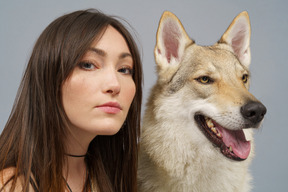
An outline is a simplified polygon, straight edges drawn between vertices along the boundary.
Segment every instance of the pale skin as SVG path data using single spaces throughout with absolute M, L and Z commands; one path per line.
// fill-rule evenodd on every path
M 86 154 L 90 142 L 98 135 L 114 135 L 120 130 L 126 118 L 136 90 L 135 84 L 132 78 L 133 64 L 133 60 L 127 44 L 122 35 L 115 29 L 111 26 L 108 26 L 101 39 L 93 43 L 84 56 L 79 64 L 75 68 L 69 78 L 63 83 L 62 92 L 62 97 L 64 109 L 70 121 L 70 133 L 65 140 L 66 154 L 81 155 Z M 84 157 L 72 157 L 68 156 L 68 161 L 64 166 L 63 175 L 73 192 L 82 192 L 86 176 L 86 166 L 84 161 Z M 14 168 L 4 169 L 4 181 L 12 175 Z M 0 178 L 0 189 L 1 187 L 3 178 Z M 9 192 L 9 184 L 5 189 Z
M 120 33 L 112 27 L 109 26 L 100 40 L 91 46 L 87 53 L 84 56 L 79 66 L 74 69 L 71 77 L 67 79 L 63 86 L 63 102 L 65 111 L 71 122 L 71 133 L 66 142 L 68 154 L 81 155 L 86 154 L 89 144 L 94 137 L 98 135 L 112 135 L 118 132 L 125 120 L 131 103 L 135 94 L 135 85 L 131 75 L 133 68 L 133 61 L 128 47 L 124 39 Z M 84 158 L 78 158 L 68 157 L 68 163 L 63 173 L 65 175 L 68 168 L 67 182 L 73 191 L 82 191 L 86 172 L 86 166 L 84 162 Z

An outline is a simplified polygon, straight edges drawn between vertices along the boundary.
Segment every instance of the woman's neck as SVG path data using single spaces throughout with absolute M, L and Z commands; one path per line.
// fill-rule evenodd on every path
M 66 136 L 65 140 L 66 154 L 75 155 L 86 155 L 90 142 L 97 136 L 92 134 L 91 133 L 76 127 L 72 125 L 70 125 L 70 128 Z
M 66 160 L 64 166 L 63 173 L 63 177 L 66 181 L 67 182 L 67 186 L 69 186 L 73 192 L 82 192 L 87 179 L 87 175 L 88 175 L 87 169 L 85 161 L 85 156 L 87 152 L 90 143 L 93 138 L 87 138 L 79 133 L 73 133 L 75 134 L 70 133 L 65 139 L 65 148 L 66 148 L 65 152 Z
M 67 156 L 66 164 L 64 166 L 63 173 L 63 177 L 67 183 L 67 186 L 69 186 L 73 192 L 82 192 L 83 190 L 83 188 L 86 182 L 87 176 L 87 170 L 85 161 L 85 157 L 75 157 Z

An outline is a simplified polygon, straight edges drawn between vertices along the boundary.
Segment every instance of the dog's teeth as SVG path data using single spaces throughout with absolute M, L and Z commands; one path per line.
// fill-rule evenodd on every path
M 233 151 L 232 146 L 230 146 L 229 149 L 231 152 Z
M 216 136 L 217 134 L 217 137 L 222 138 L 222 136 L 220 132 L 217 132 Z
M 212 132 L 215 132 L 213 133 L 217 134 L 217 129 L 214 127 L 211 128 Z
M 214 125 L 211 119 L 207 118 L 206 121 L 206 123 L 209 128 L 213 128 L 214 126 Z

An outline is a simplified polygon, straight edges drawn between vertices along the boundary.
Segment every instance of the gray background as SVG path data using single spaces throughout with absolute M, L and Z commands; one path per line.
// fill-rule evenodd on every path
M 176 0 L 172 1 L 164 0 L 127 1 L 93 0 L 64 0 L 60 1 L 54 0 L 47 1 L 31 0 L 20 1 L 8 0 L 0 0 L 0 128 L 1 132 L 9 116 L 20 80 L 32 49 L 33 45 L 40 34 L 49 23 L 56 18 L 66 13 L 80 9 L 97 8 L 108 14 L 118 15 L 126 19 L 135 29 L 143 54 L 143 60 L 145 80 L 144 89 L 144 104 L 150 88 L 156 79 L 153 51 L 155 43 L 155 36 L 160 16 L 164 10 L 172 11 L 179 17 L 191 38 L 195 39 L 198 44 L 209 45 L 217 41 L 237 14 L 244 10 L 249 12 L 252 28 L 251 50 L 252 54 L 252 62 L 251 66 L 252 76 L 251 92 L 263 102 L 269 110 L 261 130 L 255 131 L 256 145 L 256 156 L 250 169 L 254 178 L 254 192 L 287 191 L 288 187 L 288 160 L 287 143 L 288 127 L 286 123 L 288 103 L 284 100 L 288 98 L 287 54 L 288 34 L 288 1 L 282 0 L 275 0 L 233 1 L 229 0 L 189 1 Z

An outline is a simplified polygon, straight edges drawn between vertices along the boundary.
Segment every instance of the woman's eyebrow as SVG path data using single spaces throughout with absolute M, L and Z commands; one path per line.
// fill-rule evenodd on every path
M 119 59 L 123 59 L 127 57 L 131 57 L 132 59 L 132 55 L 129 53 L 122 53 L 119 57 Z
M 95 53 L 100 56 L 104 57 L 108 55 L 107 54 L 104 50 L 96 48 L 95 48 L 92 47 L 87 50 L 90 51 L 91 51 Z M 131 57 L 132 59 L 132 57 L 131 53 L 125 52 L 123 53 L 122 53 L 119 55 L 119 59 L 123 59 L 127 57 Z
M 99 49 L 91 47 L 91 48 L 88 49 L 88 51 L 91 51 L 97 54 L 98 55 L 102 56 L 103 57 L 104 57 L 108 54 L 103 50 Z

